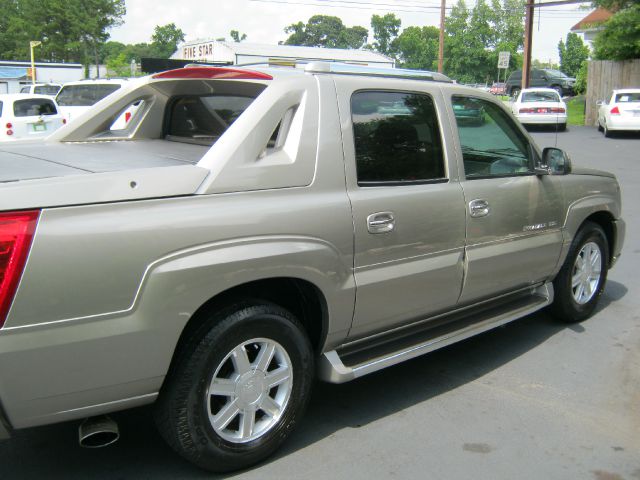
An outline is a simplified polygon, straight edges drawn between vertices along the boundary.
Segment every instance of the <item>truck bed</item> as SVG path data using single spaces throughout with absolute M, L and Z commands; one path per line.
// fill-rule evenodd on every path
M 137 140 L 133 141 L 94 142 L 80 143 L 52 143 L 45 146 L 41 142 L 17 145 L 0 145 L 0 182 L 11 182 L 32 179 L 125 170 L 186 165 L 195 165 L 211 147 L 163 140 Z

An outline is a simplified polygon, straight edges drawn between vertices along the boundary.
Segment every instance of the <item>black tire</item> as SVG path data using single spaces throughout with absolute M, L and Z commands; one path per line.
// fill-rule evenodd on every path
M 567 124 L 565 123 L 563 123 L 558 125 L 558 131 L 565 132 L 567 128 Z
M 605 122 L 605 124 L 603 127 L 603 131 L 604 135 L 606 138 L 610 138 L 612 137 L 612 133 L 608 128 Z
M 268 457 L 283 443 L 300 420 L 308 402 L 314 374 L 314 361 L 313 350 L 301 324 L 291 313 L 274 304 L 260 301 L 249 301 L 236 304 L 211 316 L 181 349 L 161 392 L 155 407 L 156 423 L 159 431 L 168 444 L 182 456 L 199 467 L 216 472 L 226 472 L 249 467 Z M 271 423 L 270 427 L 256 438 L 237 441 L 227 439 L 215 430 L 209 416 L 216 397 L 208 391 L 213 378 L 220 378 L 222 369 L 235 358 L 230 354 L 252 339 L 266 340 L 283 348 L 290 362 L 291 372 L 287 386 L 288 396 L 278 416 L 270 417 L 258 408 L 254 417 L 257 426 L 261 422 Z M 272 395 L 272 391 L 280 388 L 262 385 L 264 392 L 261 397 Z M 242 435 L 241 423 L 244 417 L 237 414 L 238 434 Z M 237 380 L 234 401 L 241 398 Z M 257 361 L 257 352 L 253 361 L 247 352 L 252 369 Z M 246 388 L 254 389 L 255 381 Z M 271 369 L 270 362 L 264 372 Z M 255 345 L 250 342 L 246 347 Z
M 602 132 L 604 130 L 602 126 L 598 120 L 597 124 L 597 128 L 599 132 Z
M 561 86 L 556 85 L 549 87 L 554 90 L 558 93 L 561 98 L 563 97 L 563 90 Z
M 604 231 L 598 224 L 591 222 L 586 222 L 575 236 L 564 264 L 553 282 L 555 294 L 551 309 L 554 316 L 560 320 L 570 323 L 582 321 L 592 315 L 604 288 L 606 281 L 609 263 L 609 245 Z M 579 303 L 574 296 L 572 281 L 576 268 L 576 262 L 578 257 L 587 244 L 594 244 L 598 247 L 601 261 L 600 274 L 591 297 L 585 303 Z

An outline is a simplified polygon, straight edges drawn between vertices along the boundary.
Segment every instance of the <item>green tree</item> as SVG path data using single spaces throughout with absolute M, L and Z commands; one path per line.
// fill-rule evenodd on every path
M 571 77 L 575 77 L 583 62 L 589 58 L 589 48 L 585 45 L 580 37 L 576 33 L 568 32 L 566 39 L 566 43 L 561 39 L 558 45 L 558 48 L 560 60 L 560 67 L 563 72 Z
M 289 33 L 289 37 L 283 42 L 288 45 L 312 46 L 330 48 L 360 48 L 364 43 L 368 35 L 367 30 L 363 27 L 358 26 L 349 28 L 345 26 L 340 18 L 334 16 L 320 15 L 315 15 L 309 18 L 308 23 L 299 22 L 290 25 L 285 28 L 285 33 Z
M 159 58 L 169 58 L 177 49 L 178 44 L 184 41 L 185 37 L 185 33 L 173 23 L 162 26 L 156 26 L 153 34 L 151 38 L 152 42 L 151 45 L 155 55 Z
M 437 70 L 439 42 L 439 28 L 431 26 L 418 27 L 416 26 L 411 26 L 404 29 L 400 35 L 394 41 L 394 49 L 397 53 L 401 67 L 413 69 L 432 70 Z
M 574 85 L 574 91 L 578 94 L 583 94 L 586 92 L 587 86 L 588 60 L 584 60 L 581 65 L 576 75 L 576 81 Z
M 401 20 L 392 13 L 389 13 L 382 16 L 374 14 L 371 19 L 371 25 L 373 32 L 374 41 L 372 46 L 377 51 L 385 55 L 394 56 L 395 52 L 394 45 L 394 41 L 399 33 L 401 25 Z
M 640 58 L 640 4 L 629 4 L 619 10 L 606 22 L 602 31 L 598 33 L 593 42 L 594 50 L 594 58 L 602 60 L 622 60 Z
M 497 60 L 499 51 L 510 51 L 510 69 L 521 66 L 522 58 L 518 51 L 522 49 L 524 29 L 523 23 L 524 9 L 524 0 L 491 0 L 491 6 L 484 0 L 479 0 L 473 9 L 469 9 L 464 0 L 460 0 L 453 7 L 445 23 L 445 54 L 444 73 L 464 83 L 488 82 L 497 77 Z
M 230 30 L 230 35 L 234 42 L 239 43 L 243 41 L 247 38 L 247 35 L 243 33 L 242 34 L 237 30 Z

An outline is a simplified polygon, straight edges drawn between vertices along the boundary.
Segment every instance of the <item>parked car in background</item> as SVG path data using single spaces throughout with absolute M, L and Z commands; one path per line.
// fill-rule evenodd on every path
M 0 124 L 2 128 L 0 132 L 0 142 L 41 138 L 47 136 L 62 126 L 65 122 L 57 107 L 56 103 L 50 96 L 40 95 L 19 94 L 0 94 Z
M 610 137 L 612 132 L 617 131 L 640 131 L 640 88 L 634 88 L 632 89 L 621 89 L 613 90 L 608 101 L 598 102 L 599 106 L 597 124 L 599 130 L 604 132 L 605 137 Z
M 575 78 L 569 77 L 561 71 L 552 69 L 531 69 L 529 87 L 544 87 L 554 89 L 562 96 L 573 94 L 573 89 L 575 82 Z M 516 96 L 521 89 L 522 75 L 522 70 L 517 70 L 510 75 L 506 83 L 506 93 L 510 96 Z
M 559 131 L 563 131 L 566 129 L 567 119 L 567 106 L 556 91 L 552 89 L 540 88 L 528 88 L 520 91 L 511 103 L 511 111 L 522 124 L 527 125 L 556 125 Z
M 494 82 L 492 86 L 490 87 L 489 91 L 491 94 L 498 95 L 505 95 L 506 93 L 506 84 L 503 82 Z
M 56 96 L 56 100 L 64 117 L 67 121 L 71 121 L 85 112 L 98 102 L 116 91 L 129 82 L 129 79 L 94 79 L 65 83 Z M 125 120 L 123 117 L 123 126 L 129 120 L 133 112 L 130 113 Z
M 34 94 L 45 95 L 55 97 L 61 88 L 61 84 L 47 83 L 38 83 L 34 84 L 26 85 L 21 88 L 19 93 Z

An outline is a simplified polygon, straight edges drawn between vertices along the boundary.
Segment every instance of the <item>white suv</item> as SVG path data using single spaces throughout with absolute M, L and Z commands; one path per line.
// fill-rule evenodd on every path
M 61 84 L 46 83 L 48 84 L 39 83 L 34 84 L 30 84 L 22 86 L 19 93 L 34 94 L 41 95 L 45 95 L 55 97 L 61 88 Z
M 57 104 L 50 96 L 42 95 L 8 94 L 2 94 L 0 98 L 0 120 L 2 128 L 0 132 L 0 142 L 7 141 L 30 139 L 46 137 L 65 123 L 63 117 L 58 110 Z

